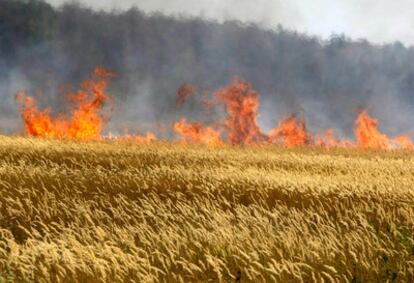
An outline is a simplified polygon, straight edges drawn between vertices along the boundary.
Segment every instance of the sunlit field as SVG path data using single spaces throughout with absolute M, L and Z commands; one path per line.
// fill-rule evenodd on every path
M 214 1 L 159 1 L 37 0 L 0 0 L 0 283 L 129 283 L 227 283 L 329 283 L 414 283 L 414 38 L 411 26 L 414 1 Z
M 160 143 L 147 145 L 124 141 L 78 142 L 0 136 L 0 238 L 1 281 L 35 282 L 319 282 L 409 282 L 414 280 L 414 154 L 404 151 L 374 151 L 358 149 L 285 148 L 277 145 L 208 147 L 204 146 Z

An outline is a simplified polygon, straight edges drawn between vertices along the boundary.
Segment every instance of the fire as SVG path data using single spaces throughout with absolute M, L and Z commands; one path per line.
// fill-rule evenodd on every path
M 382 149 L 389 149 L 391 145 L 390 139 L 384 134 L 379 131 L 377 127 L 379 122 L 375 119 L 369 116 L 366 111 L 362 111 L 358 116 L 355 122 L 356 127 L 355 132 L 356 142 L 357 146 L 361 148 Z
M 231 84 L 215 93 L 216 98 L 221 102 L 225 104 L 227 113 L 227 117 L 225 121 L 225 126 L 228 132 L 228 142 L 232 144 L 245 144 L 261 142 L 265 140 L 266 138 L 259 126 L 257 122 L 258 110 L 259 103 L 258 94 L 248 83 L 244 82 L 237 78 L 235 78 Z
M 184 118 L 174 124 L 173 127 L 174 131 L 180 135 L 182 141 L 189 143 L 204 144 L 211 146 L 218 146 L 222 144 L 219 132 L 210 127 L 205 127 L 200 123 L 194 122 L 189 124 Z
M 104 137 L 107 140 L 121 142 L 130 142 L 142 144 L 149 144 L 159 140 L 158 139 L 157 136 L 151 131 L 147 131 L 146 136 L 140 135 L 125 134 L 121 135 L 115 135 L 110 132 L 109 134 Z
M 329 147 L 327 148 L 333 147 L 337 147 L 341 145 L 341 141 L 340 140 L 335 138 L 334 135 L 334 130 L 332 129 L 327 129 L 323 135 L 321 135 L 317 134 L 315 140 L 315 145 L 323 147 Z
M 293 116 L 290 116 L 285 119 L 279 123 L 278 127 L 273 129 L 269 133 L 269 138 L 271 142 L 280 142 L 280 141 L 288 147 L 303 146 L 309 143 L 309 135 L 307 132 L 304 120 L 303 119 L 299 119 Z
M 49 137 L 53 138 L 61 136 L 61 132 L 66 130 L 66 125 L 61 122 L 60 118 L 57 118 L 54 122 L 51 118 L 49 114 L 51 109 L 46 109 L 43 111 L 38 111 L 36 103 L 33 97 L 27 96 L 24 92 L 20 92 L 15 96 L 21 105 L 21 113 L 25 126 L 26 130 L 29 135 L 44 137 Z M 64 128 L 64 130 L 60 129 Z
M 414 145 L 411 140 L 411 138 L 407 135 L 401 135 L 396 137 L 395 136 L 394 140 L 398 145 L 401 149 L 412 150 L 414 149 Z
M 154 133 L 150 131 L 148 131 L 145 136 L 137 135 L 125 135 L 119 138 L 118 140 L 125 141 L 129 141 L 138 143 L 143 144 L 149 144 L 158 140 L 158 139 Z
M 23 119 L 26 131 L 31 136 L 54 138 L 63 139 L 61 138 L 82 139 L 96 139 L 100 138 L 104 122 L 107 117 L 102 113 L 103 107 L 109 98 L 106 93 L 108 78 L 115 76 L 104 69 L 103 69 L 98 67 L 94 71 L 92 80 L 86 81 L 82 84 L 81 90 L 76 93 L 68 95 L 72 105 L 71 116 L 68 117 L 63 114 L 59 114 L 55 118 L 51 116 L 51 109 L 48 108 L 42 111 L 38 109 L 35 99 L 31 96 L 27 96 L 24 92 L 20 92 L 15 96 L 20 104 L 21 115 Z
M 276 128 L 265 134 L 258 124 L 257 120 L 259 113 L 259 94 L 245 81 L 235 78 L 230 84 L 214 93 L 214 101 L 203 101 L 209 109 L 218 105 L 224 105 L 226 114 L 220 123 L 221 127 L 209 126 L 199 122 L 189 122 L 184 118 L 172 124 L 172 130 L 177 134 L 183 143 L 204 144 L 210 146 L 219 146 L 225 143 L 246 145 L 247 144 L 259 144 L 278 143 L 288 147 L 307 146 L 317 146 L 329 148 L 336 147 L 354 147 L 386 150 L 397 148 L 414 150 L 414 145 L 409 135 L 401 135 L 394 138 L 390 138 L 378 130 L 378 121 L 370 116 L 366 111 L 362 111 L 355 121 L 355 142 L 335 138 L 333 129 L 328 129 L 322 134 L 308 132 L 304 119 L 293 115 L 289 116 L 281 121 Z M 59 114 L 53 118 L 51 108 L 39 110 L 34 98 L 21 92 L 16 95 L 20 108 L 26 131 L 31 136 L 53 138 L 67 138 L 80 140 L 99 139 L 107 117 L 103 111 L 106 103 L 110 99 L 106 92 L 109 78 L 115 75 L 99 67 L 93 71 L 92 79 L 83 83 L 79 91 L 69 96 L 72 108 L 69 115 Z M 149 130 L 145 136 L 135 135 L 124 135 L 115 139 L 147 144 L 158 140 L 155 134 Z M 177 92 L 176 106 L 181 106 L 189 96 L 194 95 L 194 88 L 188 84 L 183 84 Z

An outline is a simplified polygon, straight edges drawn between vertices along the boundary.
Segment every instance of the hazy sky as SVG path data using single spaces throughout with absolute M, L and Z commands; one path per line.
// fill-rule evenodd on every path
M 288 28 L 293 29 L 313 35 L 317 35 L 327 38 L 333 33 L 343 33 L 352 38 L 366 38 L 377 43 L 389 42 L 398 40 L 408 45 L 414 44 L 414 1 L 410 0 L 76 0 L 86 6 L 107 10 L 116 9 L 127 9 L 132 6 L 136 6 L 145 11 L 160 11 L 166 14 L 184 14 L 196 16 L 201 15 L 205 17 L 221 20 L 228 19 L 237 19 L 243 21 L 253 21 L 270 27 L 275 26 L 279 23 Z M 66 0 L 46 0 L 55 5 L 59 5 Z

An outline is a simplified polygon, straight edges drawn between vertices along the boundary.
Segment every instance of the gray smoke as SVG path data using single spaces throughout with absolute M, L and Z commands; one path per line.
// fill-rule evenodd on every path
M 204 111 L 201 103 L 205 92 L 211 93 L 230 82 L 234 76 L 238 76 L 252 84 L 261 94 L 260 123 L 265 130 L 273 128 L 282 117 L 293 112 L 303 114 L 312 132 L 334 127 L 340 136 L 351 136 L 357 109 L 366 108 L 380 120 L 381 129 L 390 134 L 413 131 L 414 126 L 410 122 L 414 117 L 412 95 L 414 88 L 414 50 L 397 42 L 383 45 L 373 44 L 365 40 L 352 40 L 341 34 L 323 39 L 278 27 L 270 28 L 275 22 L 265 10 L 271 10 L 273 6 L 263 10 L 263 16 L 252 7 L 250 13 L 262 16 L 263 25 L 253 24 L 243 18 L 251 15 L 241 8 L 241 15 L 221 15 L 218 23 L 212 20 L 214 11 L 229 10 L 236 5 L 252 5 L 241 1 L 213 2 L 211 10 L 205 9 L 205 18 L 193 18 L 186 16 L 166 16 L 162 14 L 151 14 L 135 9 L 97 11 L 74 4 L 67 4 L 55 9 L 38 1 L 27 2 L 0 0 L 1 9 L 10 13 L 0 13 L 0 27 L 3 31 L 0 40 L 0 62 L 1 132 L 9 132 L 19 129 L 21 123 L 14 123 L 17 117 L 17 106 L 13 97 L 18 90 L 25 89 L 39 97 L 42 105 L 50 105 L 59 110 L 66 109 L 62 86 L 76 88 L 82 80 L 87 79 L 95 66 L 100 65 L 119 74 L 112 80 L 110 93 L 116 98 L 111 120 L 106 130 L 114 133 L 144 131 L 164 124 L 168 127 L 183 115 L 192 120 L 214 121 L 221 110 L 209 114 Z M 181 108 L 175 106 L 175 92 L 184 82 L 196 86 L 197 96 L 190 98 L 187 105 Z M 282 23 L 291 13 L 300 23 L 306 15 L 286 9 L 276 14 Z M 161 7 L 162 2 L 141 1 L 140 5 L 149 12 Z M 165 4 L 163 8 L 165 13 L 176 14 L 173 8 L 184 6 L 183 0 L 180 5 Z M 226 21 L 226 18 L 242 18 L 246 21 Z M 16 12 L 16 5 L 23 7 Z M 196 5 L 190 5 L 190 9 L 196 9 Z M 33 14 L 30 20 L 23 18 Z M 282 7 L 282 2 L 274 2 Z

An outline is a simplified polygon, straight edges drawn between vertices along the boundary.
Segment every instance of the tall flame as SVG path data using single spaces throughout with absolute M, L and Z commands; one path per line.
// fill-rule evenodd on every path
M 15 96 L 20 104 L 20 109 L 25 127 L 27 133 L 32 136 L 53 138 L 94 139 L 100 138 L 104 122 L 107 117 L 102 113 L 104 104 L 108 101 L 109 97 L 106 93 L 108 78 L 112 77 L 115 75 L 98 66 L 93 73 L 93 79 L 83 83 L 81 89 L 76 93 L 68 95 L 72 105 L 71 114 L 69 117 L 63 114 L 59 114 L 56 118 L 52 117 L 50 107 L 42 111 L 38 110 L 36 101 L 33 97 L 27 96 L 24 92 L 20 92 Z
M 266 138 L 259 126 L 257 122 L 258 110 L 259 103 L 258 94 L 255 90 L 253 90 L 249 84 L 237 78 L 236 77 L 230 85 L 216 92 L 215 95 L 219 100 L 225 104 L 227 112 L 227 119 L 226 117 L 225 125 L 228 131 L 228 141 L 232 144 L 246 144 L 264 141 Z
M 391 145 L 389 138 L 384 134 L 379 131 L 377 127 L 379 122 L 375 119 L 369 116 L 366 111 L 362 111 L 358 116 L 355 122 L 356 127 L 355 132 L 356 142 L 357 146 L 362 148 L 383 149 L 389 149 Z

